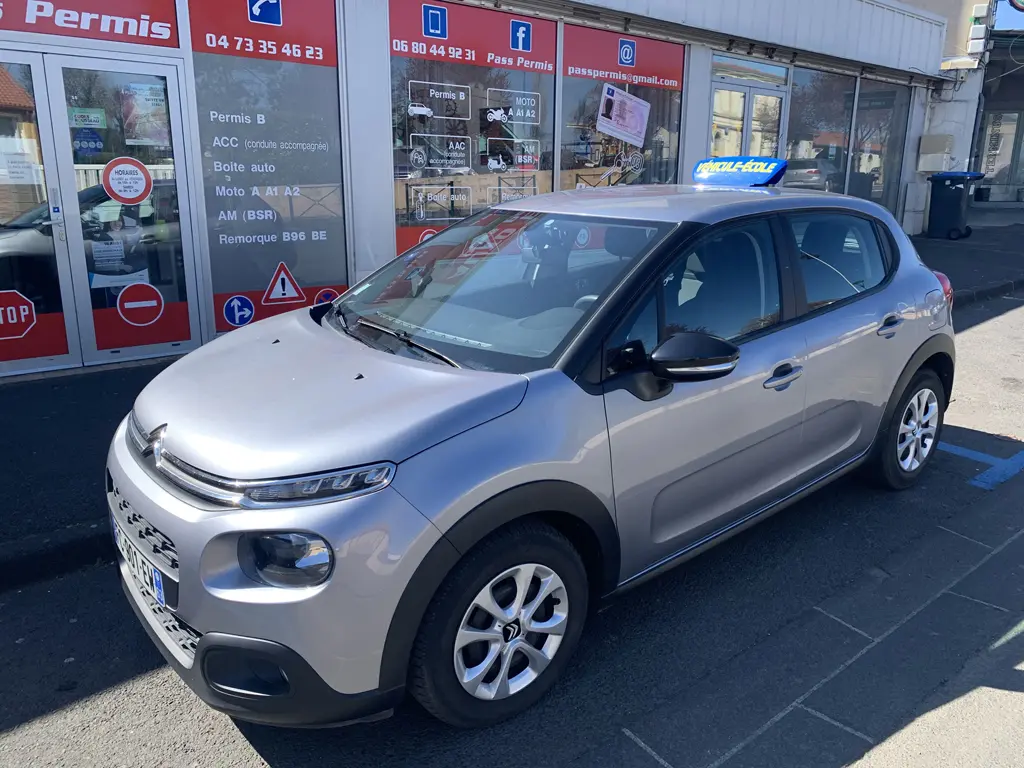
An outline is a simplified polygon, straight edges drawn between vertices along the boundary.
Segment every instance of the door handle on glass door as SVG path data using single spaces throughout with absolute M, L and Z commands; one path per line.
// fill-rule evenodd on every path
M 771 378 L 767 379 L 763 385 L 765 389 L 781 390 L 791 384 L 803 374 L 803 370 L 802 366 L 794 366 L 788 363 L 776 367 Z
M 890 314 L 884 318 L 880 327 L 877 331 L 877 335 L 887 338 L 894 336 L 900 326 L 903 324 L 904 320 L 902 316 L 897 314 Z

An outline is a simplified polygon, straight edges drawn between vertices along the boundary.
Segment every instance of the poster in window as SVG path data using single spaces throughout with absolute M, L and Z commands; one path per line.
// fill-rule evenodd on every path
M 121 106 L 125 143 L 130 146 L 145 146 L 168 147 L 171 143 L 169 118 L 165 86 L 162 84 L 132 83 L 123 88 Z

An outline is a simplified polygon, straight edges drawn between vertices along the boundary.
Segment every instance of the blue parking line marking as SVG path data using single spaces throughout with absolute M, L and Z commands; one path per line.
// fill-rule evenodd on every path
M 1002 460 L 990 455 L 944 442 L 940 442 L 938 448 L 943 451 L 964 458 L 994 466 Z
M 1024 470 L 1024 450 L 1009 459 L 1002 459 L 981 452 L 942 442 L 938 446 L 939 450 L 963 458 L 989 465 L 989 468 L 969 481 L 969 485 L 988 491 L 994 490 L 997 486 L 1008 481 Z

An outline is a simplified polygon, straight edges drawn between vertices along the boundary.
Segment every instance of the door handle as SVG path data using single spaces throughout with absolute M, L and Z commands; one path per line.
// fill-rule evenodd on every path
M 877 331 L 877 335 L 887 338 L 894 336 L 900 326 L 903 324 L 904 320 L 902 316 L 897 314 L 890 314 L 884 318 L 881 325 Z
M 763 385 L 765 389 L 781 390 L 802 376 L 803 372 L 803 367 L 787 363 L 779 366 L 773 371 L 772 377 L 766 380 Z

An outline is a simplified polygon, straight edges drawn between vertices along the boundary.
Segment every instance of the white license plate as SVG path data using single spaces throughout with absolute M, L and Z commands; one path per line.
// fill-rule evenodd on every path
M 121 529 L 116 521 L 112 519 L 114 535 L 117 546 L 132 573 L 144 590 L 158 602 L 162 607 L 166 606 L 161 572 L 149 563 L 138 548 L 132 543 L 130 536 Z

